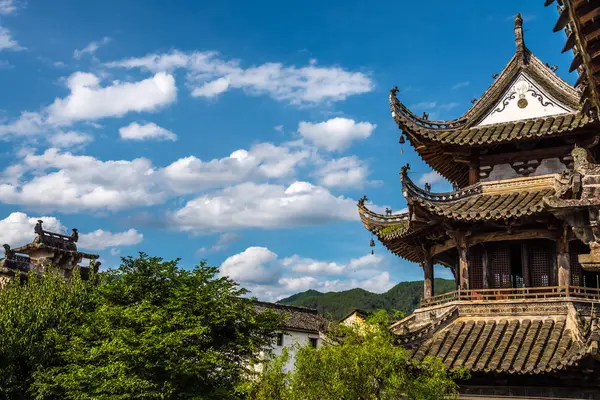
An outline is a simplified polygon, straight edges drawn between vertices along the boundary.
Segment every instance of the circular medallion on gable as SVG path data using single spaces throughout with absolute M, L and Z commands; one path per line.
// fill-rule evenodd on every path
M 517 103 L 518 107 L 522 109 L 527 107 L 528 103 L 528 101 L 524 98 L 520 98 Z

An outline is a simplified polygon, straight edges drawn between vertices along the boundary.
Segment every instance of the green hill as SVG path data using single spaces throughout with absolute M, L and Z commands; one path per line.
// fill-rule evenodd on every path
M 322 293 L 315 290 L 310 290 L 296 294 L 277 302 L 283 304 L 315 308 L 322 314 L 338 320 L 342 318 L 354 309 L 360 309 L 366 311 L 373 311 L 381 309 L 392 310 L 400 310 L 408 315 L 417 307 L 423 291 L 423 281 L 414 281 L 410 282 L 401 282 L 386 292 L 381 294 L 372 293 L 359 288 L 353 289 L 347 291 Z M 455 281 L 436 278 L 434 284 L 435 294 L 441 294 L 455 290 Z

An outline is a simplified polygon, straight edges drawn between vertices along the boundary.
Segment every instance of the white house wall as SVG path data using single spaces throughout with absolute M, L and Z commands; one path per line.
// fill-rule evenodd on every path
M 566 106 L 550 96 L 533 80 L 524 73 L 520 73 L 513 83 L 491 110 L 477 126 L 481 126 L 501 123 L 568 113 L 577 111 Z
M 321 347 L 321 341 L 318 333 L 311 333 L 295 331 L 289 331 L 284 333 L 283 346 L 279 346 L 275 344 L 272 349 L 274 355 L 277 356 L 281 355 L 284 347 L 287 347 L 289 352 L 289 359 L 285 367 L 285 371 L 289 371 L 293 369 L 295 360 L 296 350 L 296 346 L 293 344 L 298 344 L 301 346 L 310 345 L 310 338 L 317 339 L 317 348 Z

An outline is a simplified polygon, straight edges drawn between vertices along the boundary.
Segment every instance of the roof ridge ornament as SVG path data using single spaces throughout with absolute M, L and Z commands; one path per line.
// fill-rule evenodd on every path
M 514 23 L 514 27 L 516 48 L 516 52 L 518 57 L 519 57 L 522 64 L 527 64 L 526 55 L 526 48 L 524 39 L 523 28 L 523 19 L 520 13 L 518 13 L 515 18 Z

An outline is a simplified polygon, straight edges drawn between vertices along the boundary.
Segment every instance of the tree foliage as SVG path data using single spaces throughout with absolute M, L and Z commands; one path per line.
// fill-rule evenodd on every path
M 67 283 L 50 274 L 32 280 L 26 285 L 11 284 L 6 292 L 0 291 L 0 296 L 8 296 L 9 302 L 0 307 L 0 327 L 9 329 L 9 335 L 0 335 L 0 378 L 3 384 L 0 390 L 6 398 L 73 399 L 232 399 L 242 397 L 241 387 L 247 377 L 248 367 L 275 338 L 280 320 L 273 312 L 257 313 L 250 300 L 241 298 L 246 292 L 230 279 L 217 277 L 218 270 L 203 263 L 192 270 L 178 268 L 178 260 L 167 261 L 141 253 L 137 258 L 123 258 L 120 268 L 94 276 L 96 284 L 86 283 L 77 278 Z
M 452 378 L 464 377 L 464 372 L 448 373 L 439 359 L 429 358 L 417 364 L 410 360 L 408 351 L 395 343 L 394 337 L 389 328 L 389 319 L 387 311 L 383 310 L 374 314 L 365 325 L 348 328 L 341 326 L 331 332 L 337 339 L 334 344 L 315 349 L 310 346 L 298 347 L 293 371 L 285 372 L 282 368 L 288 357 L 287 352 L 269 362 L 266 366 L 260 380 L 256 382 L 249 398 L 255 400 L 335 400 L 346 399 L 351 400 L 399 399 L 430 400 L 451 398 L 456 396 L 456 385 Z

